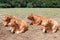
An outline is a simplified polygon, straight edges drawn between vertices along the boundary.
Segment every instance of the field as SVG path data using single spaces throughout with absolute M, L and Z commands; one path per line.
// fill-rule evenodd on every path
M 29 26 L 28 30 L 24 33 L 18 34 L 14 34 L 10 33 L 9 28 L 10 27 L 4 27 L 4 26 L 0 24 L 0 40 L 60 40 L 60 31 L 59 29 L 56 33 L 50 34 L 46 33 L 46 34 L 44 33 L 40 30 L 40 26 L 38 24 L 37 26 L 33 25 L 29 25 Z M 59 24 L 60 22 L 60 8 L 9 8 L 11 9 L 7 8 L 2 8 L 4 9 L 0 8 L 0 14 L 10 14 L 18 17 L 19 18 L 23 19 L 23 21 L 24 19 L 27 23 L 28 21 L 26 18 L 28 14 L 32 13 L 38 15 L 42 15 L 48 18 L 52 18 L 56 20 L 56 22 L 57 20 Z M 0 19 L 1 19 L 1 18 L 0 17 Z M 60 27 L 59 28 L 60 30 Z

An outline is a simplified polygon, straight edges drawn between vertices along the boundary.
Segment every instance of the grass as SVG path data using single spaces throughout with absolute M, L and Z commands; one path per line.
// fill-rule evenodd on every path
M 29 14 L 31 13 L 39 15 L 41 15 L 45 16 L 49 18 L 58 18 L 59 20 L 60 14 L 60 8 L 0 8 L 0 13 L 3 14 L 5 13 L 14 15 L 18 17 L 23 17 L 24 16 L 25 17 Z

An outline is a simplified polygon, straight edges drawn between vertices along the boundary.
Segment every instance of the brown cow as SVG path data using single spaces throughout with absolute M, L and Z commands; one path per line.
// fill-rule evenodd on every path
M 5 15 L 3 21 L 4 19 L 3 24 L 5 27 L 8 26 L 9 23 L 11 19 L 15 18 L 15 16 L 7 15 Z
M 31 24 L 31 25 L 36 24 L 41 24 L 42 20 L 46 19 L 44 18 L 46 17 L 36 15 L 30 14 L 29 14 L 27 18 L 32 21 Z
M 10 29 L 12 33 L 15 32 L 17 34 L 22 33 L 28 29 L 28 24 L 24 21 L 20 19 L 14 18 L 13 20 L 12 18 L 9 24 L 10 26 L 11 24 L 11 28 Z
M 52 19 L 46 19 L 42 21 L 41 25 L 43 32 L 53 33 L 57 31 L 58 27 L 58 25 L 57 21 L 56 21 Z

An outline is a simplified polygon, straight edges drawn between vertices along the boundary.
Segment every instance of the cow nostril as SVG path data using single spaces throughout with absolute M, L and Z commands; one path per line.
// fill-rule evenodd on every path
M 14 34 L 16 32 L 14 31 L 11 33 Z
M 11 25 L 11 23 L 7 24 L 10 25 Z
M 44 32 L 47 33 L 47 31 Z
M 15 31 L 12 32 L 15 33 Z
M 5 25 L 5 27 L 8 27 L 8 25 Z

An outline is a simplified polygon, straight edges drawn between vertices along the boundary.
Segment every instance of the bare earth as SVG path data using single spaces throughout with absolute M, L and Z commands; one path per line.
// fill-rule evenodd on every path
M 40 26 L 39 25 L 29 25 L 29 27 L 28 30 L 25 32 L 20 34 L 13 34 L 9 31 L 9 27 L 5 27 L 2 24 L 0 24 L 0 40 L 60 40 L 60 30 L 58 30 L 56 33 L 50 34 L 49 33 L 44 33 L 40 30 Z M 60 19 L 59 19 L 60 16 L 59 14 L 60 14 L 60 11 L 59 11 L 60 9 L 57 9 L 55 10 L 55 9 L 46 9 L 45 12 L 44 9 L 41 9 L 42 14 L 41 15 L 45 15 L 46 17 L 48 17 L 48 18 L 52 18 L 58 21 L 59 24 L 60 23 Z M 28 20 L 26 18 L 24 18 L 28 14 L 28 12 L 30 13 L 31 12 L 34 13 L 34 11 L 32 12 L 31 10 L 30 12 L 28 11 L 28 12 L 25 12 L 26 14 L 25 16 L 21 16 L 21 18 L 28 22 Z M 5 12 L 5 9 L 0 9 L 1 14 L 2 12 Z M 11 12 L 10 10 L 12 9 L 8 9 L 9 11 L 6 11 L 6 13 L 10 13 Z M 16 13 L 16 14 L 14 14 L 15 15 L 17 16 L 19 15 L 19 13 L 18 14 Z M 47 12 L 50 13 L 51 12 L 51 14 L 46 14 Z M 22 12 L 24 12 L 26 9 L 24 10 L 22 9 L 23 11 Z M 15 12 L 14 10 L 12 13 Z M 35 9 L 32 9 L 36 11 Z M 38 11 L 36 13 L 38 13 Z M 60 26 L 59 29 L 60 29 Z M 52 11 L 54 11 L 52 12 Z M 44 14 L 44 13 L 46 13 Z M 54 14 L 54 13 L 56 13 Z M 15 9 L 14 9 L 15 10 Z M 38 9 L 37 9 L 38 10 Z M 43 11 L 42 11 L 43 10 Z M 46 11 L 47 10 L 47 11 Z M 17 12 L 18 12 L 18 11 Z M 21 13 L 21 12 L 20 12 Z M 13 15 L 13 14 L 12 14 Z M 17 14 L 17 15 L 16 14 Z M 23 15 L 23 14 L 22 14 Z M 19 17 L 20 18 L 20 17 Z

